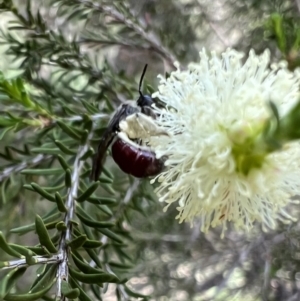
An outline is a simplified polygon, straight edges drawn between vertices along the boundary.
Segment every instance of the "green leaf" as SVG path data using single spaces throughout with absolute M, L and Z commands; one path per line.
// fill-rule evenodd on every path
M 7 160 L 8 161 L 14 161 L 12 162 L 17 161 L 14 158 L 14 156 L 12 152 L 9 147 L 5 147 L 4 151 L 5 150 L 6 151 L 2 154 L 1 152 L 0 155 L 0 156 Z
M 12 119 L 5 117 L 0 117 L 0 127 L 5 127 L 3 128 L 9 127 L 9 129 L 13 129 L 15 126 L 19 121 L 16 121 Z
M 147 94 L 148 92 L 151 96 L 155 91 L 155 90 L 152 86 L 148 85 L 146 85 Z
M 1 230 L 0 233 L 0 248 L 9 255 L 14 256 L 12 257 L 23 258 L 25 257 L 19 253 L 9 246 L 9 244 L 7 243 L 5 238 Z
M 2 204 L 6 204 L 7 202 L 7 198 L 6 194 L 7 188 L 9 184 L 9 178 L 6 179 L 2 182 L 1 189 Z
M 123 242 L 122 238 L 113 232 L 108 229 L 102 228 L 98 228 L 96 229 L 104 235 L 119 243 L 123 243 Z
M 81 137 L 71 126 L 67 125 L 64 123 L 60 121 L 55 122 L 58 124 L 58 125 L 67 135 L 76 140 L 81 140 Z
M 274 117 L 275 117 L 277 124 L 279 124 L 279 120 L 280 118 L 279 114 L 278 109 L 274 102 L 270 101 L 269 100 L 269 105 Z
M 73 289 L 69 286 L 68 282 L 63 280 L 61 283 L 62 294 L 67 298 L 72 300 L 77 298 L 79 296 L 80 292 L 78 288 Z
M 113 183 L 113 179 L 107 177 L 103 174 L 102 173 L 99 179 L 100 182 L 104 184 L 111 184 Z
M 107 168 L 103 167 L 103 174 L 108 178 L 112 180 L 113 183 L 114 177 L 114 176 Z
M 43 256 L 43 255 L 47 255 L 48 254 L 46 250 L 44 250 L 46 249 L 40 246 L 26 246 L 26 248 L 27 248 L 35 253 L 35 254 Z
M 72 258 L 77 268 L 82 272 L 88 274 L 93 274 L 98 273 L 103 271 L 101 270 L 93 267 L 87 263 L 85 263 L 78 253 L 74 251 L 71 252 Z
M 88 112 L 88 113 L 93 114 L 97 114 L 99 113 L 99 109 L 92 105 L 86 101 L 85 100 L 81 100 L 81 102 L 85 108 Z
M 39 238 L 39 240 L 42 246 L 43 246 L 51 253 L 55 253 L 58 251 L 52 242 L 48 232 L 42 219 L 39 215 L 36 215 L 35 223 L 36 227 L 36 231 Z
M 85 249 L 85 250 L 90 257 L 101 270 L 102 266 L 102 265 L 100 261 L 97 253 L 92 249 Z
M 69 267 L 70 275 L 75 279 L 81 282 L 86 283 L 92 284 L 93 283 L 98 284 L 106 282 L 113 283 L 118 283 L 120 282 L 119 278 L 114 275 L 106 273 L 85 274 L 76 271 L 71 267 Z
M 48 192 L 55 192 L 60 190 L 64 188 L 66 186 L 63 184 L 59 184 L 61 185 L 54 186 L 40 187 L 44 190 Z M 24 186 L 23 184 L 23 188 L 24 188 L 31 191 L 35 191 L 30 184 L 25 184 Z
M 43 154 L 55 155 L 60 153 L 61 152 L 59 148 L 48 148 L 38 147 L 34 147 L 36 148 L 31 148 L 31 151 L 32 153 Z
M 109 207 L 105 205 L 98 205 L 97 208 L 98 208 L 103 212 L 108 215 L 108 216 L 113 217 L 113 213 Z
M 27 257 L 31 257 L 37 254 L 34 253 L 34 252 L 26 247 L 20 245 L 14 244 L 9 244 L 9 246 L 17 252 L 26 257 L 27 259 Z
M 69 165 L 64 158 L 64 157 L 59 154 L 57 157 L 59 162 L 60 162 L 60 163 L 62 167 L 65 171 L 71 168 L 70 167 Z
M 53 210 L 49 211 L 49 213 L 42 217 L 43 220 L 45 224 L 53 222 L 58 220 L 57 219 L 61 216 L 61 212 L 57 212 L 57 208 L 53 208 L 56 210 Z M 10 232 L 13 233 L 24 234 L 33 230 L 35 230 L 35 223 L 34 223 L 20 227 L 11 229 Z
M 116 192 L 112 187 L 112 185 L 105 184 L 101 183 L 102 184 L 101 187 L 110 195 L 115 195 L 116 193 Z
M 72 179 L 71 170 L 69 169 L 67 169 L 65 173 L 65 183 L 66 187 L 70 188 L 72 184 Z
M 132 297 L 137 298 L 144 298 L 142 299 L 147 300 L 151 297 L 135 292 L 130 289 L 125 285 L 124 284 L 124 288 L 127 294 Z
M 56 226 L 57 230 L 62 231 L 66 231 L 67 229 L 67 228 L 66 224 L 62 221 L 61 221 L 57 223 Z
M 19 117 L 13 114 L 9 111 L 5 111 L 5 114 L 9 116 L 12 120 L 14 120 L 18 122 L 22 121 L 22 118 Z
M 81 144 L 87 143 L 86 142 L 88 138 L 89 132 L 86 130 L 84 130 L 81 138 Z
M 30 293 L 34 293 L 38 292 L 46 287 L 48 283 L 54 279 L 56 274 L 57 268 L 57 264 L 50 264 L 52 265 L 47 265 L 44 272 L 40 273 L 36 276 L 36 279 L 31 288 L 29 292 Z
M 8 267 L 9 266 L 9 262 L 5 261 L 0 261 L 0 268 Z
M 98 182 L 94 182 L 77 198 L 77 202 L 82 202 L 84 201 L 93 194 L 93 193 L 98 187 L 100 183 L 97 181 Z
M 74 250 L 79 248 L 85 243 L 87 239 L 86 235 L 82 235 L 80 236 L 79 236 L 70 241 L 67 242 L 67 244 L 70 248 Z
M 91 228 L 87 226 L 82 223 L 82 226 L 84 231 L 88 238 L 88 239 L 93 240 L 95 239 L 95 237 L 92 231 L 91 232 Z M 78 235 L 82 233 L 78 230 L 74 229 L 75 230 L 75 234 Z M 76 232 L 78 231 L 79 233 Z M 97 237 L 96 239 L 98 240 Z
M 35 293 L 17 294 L 9 294 L 2 300 L 9 301 L 32 301 L 40 299 L 43 296 L 50 290 L 54 283 L 55 283 L 56 279 L 55 279 L 43 289 Z
M 0 133 L 0 141 L 3 139 L 7 132 L 8 132 L 14 128 L 13 126 L 11 126 L 4 128 Z M 0 119 L 0 128 L 1 126 L 1 117 Z
M 46 199 L 47 199 L 52 202 L 56 202 L 56 201 L 55 197 L 46 191 L 37 184 L 35 183 L 31 183 L 32 188 L 43 197 Z
M 91 284 L 90 287 L 94 295 L 100 300 L 102 300 L 102 294 L 105 294 L 107 291 L 109 285 L 108 284 L 108 283 L 104 285 L 103 288 L 102 293 L 100 287 L 94 284 Z
M 71 276 L 69 280 L 72 286 L 74 286 L 79 289 L 80 293 L 79 297 L 78 297 L 80 301 L 94 301 L 94 299 L 92 299 L 88 296 L 77 282 L 78 281 L 74 280 Z
M 75 207 L 77 208 L 76 214 L 81 221 L 85 224 L 90 227 L 97 228 L 102 228 L 113 227 L 115 224 L 111 222 L 99 222 L 93 219 L 79 206 Z
M 109 261 L 109 265 L 113 268 L 120 269 L 126 269 L 124 270 L 130 269 L 134 267 L 133 265 L 129 264 L 120 263 L 112 261 Z
M 87 201 L 94 204 L 101 205 L 107 205 L 116 204 L 117 202 L 117 200 L 115 198 L 105 197 L 90 196 L 86 201 Z
M 96 240 L 88 240 L 83 244 L 83 248 L 87 248 L 92 249 L 101 247 L 104 244 L 100 241 Z
M 55 195 L 55 200 L 59 211 L 62 212 L 67 212 L 67 207 L 66 209 L 65 203 L 61 196 L 60 196 L 59 192 L 56 192 Z
M 64 153 L 68 155 L 75 155 L 76 153 L 76 151 L 71 149 L 66 146 L 61 142 L 57 140 L 55 140 L 55 143 L 60 150 Z
M 89 148 L 88 151 L 86 151 L 80 159 L 80 160 L 84 161 L 90 157 L 94 155 L 94 150 L 91 148 Z
M 271 15 L 271 19 L 273 27 L 273 31 L 274 31 L 276 37 L 277 45 L 280 50 L 283 54 L 286 53 L 286 38 L 283 26 L 283 16 L 282 16 L 277 13 L 275 13 Z
M 21 171 L 21 174 L 28 175 L 54 175 L 61 174 L 63 171 L 63 169 L 59 168 L 51 168 L 47 169 L 25 169 Z
M 27 144 L 24 144 L 23 149 L 19 149 L 19 148 L 13 146 L 9 146 L 10 149 L 19 154 L 24 155 L 31 155 L 31 153 Z
M 26 270 L 26 267 L 22 267 L 18 268 L 15 268 L 13 269 L 1 279 L 0 286 L 0 300 L 4 300 L 2 299 L 8 294 L 10 290 L 13 286 L 17 280 L 17 279 L 23 275 Z

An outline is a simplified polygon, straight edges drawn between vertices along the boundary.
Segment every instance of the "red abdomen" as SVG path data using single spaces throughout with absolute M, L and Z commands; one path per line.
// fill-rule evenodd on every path
M 133 146 L 127 143 L 120 139 L 117 139 L 112 146 L 112 156 L 114 160 L 118 165 L 123 172 L 130 174 L 138 178 L 140 178 L 157 175 L 161 172 L 164 166 L 164 160 L 156 158 L 155 153 L 149 150 L 140 149 Z

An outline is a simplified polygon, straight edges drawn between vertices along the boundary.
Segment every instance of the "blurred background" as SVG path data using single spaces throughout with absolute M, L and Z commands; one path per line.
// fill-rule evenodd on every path
M 287 60 L 291 71 L 300 65 L 300 0 L 124 0 L 120 1 L 84 0 L 49 1 L 45 0 L 29 1 L 2 0 L 0 16 L 1 35 L 0 52 L 0 69 L 7 78 L 19 76 L 27 83 L 28 92 L 46 107 L 53 107 L 58 117 L 75 116 L 83 110 L 82 99 L 91 104 L 100 112 L 111 114 L 119 104 L 128 99 L 137 99 L 139 78 L 146 62 L 148 67 L 143 88 L 144 93 L 155 90 L 158 83 L 157 75 L 174 70 L 173 62 L 178 60 L 183 67 L 190 62 L 199 60 L 198 52 L 204 47 L 219 53 L 229 47 L 248 53 L 251 48 L 258 53 L 270 48 L 272 61 Z M 129 279 L 128 287 L 141 294 L 150 295 L 149 300 L 198 301 L 260 300 L 281 301 L 300 301 L 300 271 L 299 222 L 288 225 L 280 224 L 275 232 L 263 233 L 259 224 L 249 234 L 230 229 L 224 239 L 220 239 L 220 229 L 211 229 L 206 235 L 199 231 L 199 222 L 195 221 L 193 228 L 188 223 L 178 224 L 175 205 L 165 213 L 162 209 L 164 205 L 157 202 L 148 180 L 137 180 L 121 172 L 109 156 L 106 161 L 107 168 L 114 177 L 113 184 L 102 194 L 109 196 L 113 193 L 118 202 L 97 213 L 99 218 L 118 215 L 123 228 L 129 233 L 125 252 L 121 254 L 131 262 L 121 273 Z M 1 185 L 0 208 L 0 229 L 6 234 L 9 241 L 27 245 L 38 243 L 34 233 L 29 232 L 21 236 L 11 233 L 10 229 L 33 223 L 35 213 L 42 215 L 48 212 L 51 204 L 22 186 L 37 179 L 31 175 L 21 175 L 17 172 L 4 173 L 4 169 L 20 162 L 14 148 L 22 149 L 25 144 L 37 147 L 42 144 L 37 138 L 41 131 L 23 126 L 20 131 L 1 133 L 0 153 L 0 179 Z M 142 300 L 119 292 L 114 285 L 110 285 L 102 298 L 107 301 L 120 300 Z M 95 149 L 107 120 L 100 120 L 97 124 L 99 130 L 91 144 Z M 0 101 L 0 111 L 18 110 L 15 104 Z M 54 185 L 54 178 L 39 177 L 38 181 L 45 186 Z M 27 286 L 34 272 L 20 282 L 19 287 Z M 299 217 L 299 209 L 295 205 L 293 216 Z M 8 259 L 0 251 L 1 260 Z

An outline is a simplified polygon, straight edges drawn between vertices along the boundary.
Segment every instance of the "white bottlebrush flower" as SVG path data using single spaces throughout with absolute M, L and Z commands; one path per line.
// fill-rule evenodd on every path
M 151 182 L 157 181 L 159 185 L 156 191 L 160 200 L 167 203 L 166 209 L 173 203 L 177 204 L 179 222 L 188 221 L 192 223 L 195 217 L 201 217 L 201 230 L 206 231 L 212 226 L 223 225 L 222 236 L 227 227 L 227 222 L 231 221 L 237 228 L 249 230 L 255 221 L 261 222 L 264 230 L 276 227 L 276 219 L 289 222 L 292 218 L 285 209 L 292 197 L 300 193 L 300 153 L 299 142 L 286 143 L 280 151 L 274 152 L 267 151 L 261 139 L 266 120 L 271 116 L 270 100 L 277 106 L 281 118 L 297 103 L 300 95 L 299 90 L 299 72 L 290 73 L 284 63 L 270 65 L 270 55 L 268 51 L 259 56 L 251 50 L 247 61 L 243 63 L 243 54 L 229 49 L 219 57 L 213 52 L 209 57 L 204 50 L 200 53 L 200 62 L 190 64 L 187 70 L 181 71 L 176 64 L 177 70 L 167 79 L 160 76 L 160 86 L 154 95 L 166 104 L 166 108 L 154 108 L 158 114 L 157 123 L 171 135 L 169 136 L 152 137 L 150 143 L 158 157 L 167 156 L 166 169 Z

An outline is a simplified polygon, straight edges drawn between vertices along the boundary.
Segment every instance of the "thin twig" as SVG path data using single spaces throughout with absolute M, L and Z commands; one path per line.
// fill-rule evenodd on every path
M 1 171 L 0 174 L 0 183 L 11 176 L 13 173 L 17 173 L 29 167 L 30 166 L 32 167 L 37 165 L 44 161 L 51 159 L 54 156 L 48 155 L 40 154 L 30 159 L 31 160 L 21 162 L 14 165 L 6 168 Z M 111 116 L 107 114 L 98 113 L 100 114 L 96 114 L 89 116 L 91 120 L 95 121 L 101 118 L 108 118 Z M 64 118 L 63 121 L 79 121 L 84 119 L 84 117 L 82 116 L 75 116 L 68 118 Z
M 268 295 L 270 280 L 271 261 L 271 256 L 272 255 L 268 254 L 265 256 L 267 257 L 265 261 L 264 274 L 264 278 L 262 292 L 262 299 L 265 301 L 269 300 L 268 299 Z
M 226 275 L 220 283 L 218 283 L 216 291 L 214 295 L 214 298 L 218 298 L 217 297 L 223 290 L 226 286 L 231 276 L 236 269 L 236 268 L 241 266 L 246 260 L 250 253 L 253 248 L 253 247 L 257 246 L 258 242 L 261 242 L 262 238 L 262 237 L 257 241 L 255 241 L 251 243 L 247 246 L 243 247 L 239 254 L 237 254 L 238 256 L 237 260 L 235 260 L 234 264 L 231 268 L 230 270 L 226 271 Z M 213 299 L 208 299 L 211 300 Z
M 132 184 L 127 190 L 125 196 L 122 201 L 121 201 L 117 210 L 113 218 L 112 217 L 112 221 L 116 221 L 117 220 L 122 216 L 123 210 L 126 206 L 131 200 L 133 195 L 138 187 L 140 183 L 140 180 L 136 178 L 134 178 L 134 180 Z
M 121 213 L 126 206 L 130 201 L 140 182 L 140 180 L 136 178 L 135 178 L 131 186 L 128 188 L 124 198 L 123 199 L 120 203 L 118 210 L 114 217 L 109 220 L 113 221 L 116 221 L 121 215 Z M 103 246 L 107 244 L 108 240 L 107 236 L 103 235 L 101 239 L 101 241 L 103 245 L 101 249 L 100 252 L 99 256 L 101 256 L 101 254 L 105 248 L 103 248 Z M 95 263 L 94 261 L 90 261 L 89 265 L 95 267 Z M 110 267 L 107 271 L 111 271 Z
M 172 54 L 170 50 L 166 49 L 162 44 L 157 36 L 153 32 L 151 33 L 146 32 L 143 27 L 142 24 L 133 22 L 133 21 L 126 17 L 121 13 L 111 6 L 103 5 L 93 2 L 85 0 L 77 1 L 85 5 L 90 8 L 93 8 L 105 13 L 114 19 L 124 24 L 135 32 L 140 36 L 146 41 L 147 41 L 152 49 L 163 57 L 171 67 L 175 61 L 177 61 L 176 57 Z
M 223 45 L 227 47 L 229 46 L 228 42 L 225 41 L 224 37 L 220 34 L 218 29 L 216 27 L 214 23 L 214 21 L 212 21 L 210 17 L 205 11 L 205 9 L 202 3 L 198 0 L 197 1 L 198 5 L 202 11 L 203 16 L 205 20 L 216 35 L 219 40 L 220 40 Z
M 13 173 L 17 173 L 30 166 L 34 166 L 37 165 L 42 162 L 51 158 L 52 158 L 52 156 L 40 154 L 30 160 L 19 163 L 10 167 L 5 168 L 0 174 L 0 182 L 1 182 L 7 178 Z
M 57 275 L 57 298 L 62 300 L 62 281 L 68 280 L 68 248 L 67 241 L 71 240 L 72 226 L 72 220 L 74 216 L 75 212 L 75 199 L 76 199 L 79 187 L 80 175 L 82 169 L 85 162 L 80 158 L 85 154 L 87 150 L 88 152 L 89 144 L 87 143 L 80 147 L 76 156 L 73 167 L 72 180 L 72 185 L 69 190 L 68 193 L 66 204 L 68 211 L 65 216 L 64 222 L 67 228 L 62 237 L 59 246 L 59 251 L 62 255 L 62 260 L 58 266 Z M 88 142 L 92 136 L 92 130 L 87 140 Z
M 33 261 L 37 264 L 54 264 L 59 262 L 63 259 L 63 255 L 61 254 L 57 254 L 50 257 L 40 256 L 32 256 Z M 5 267 L 1 268 L 1 270 L 10 269 L 15 268 L 26 267 L 30 266 L 26 263 L 26 259 L 19 259 L 15 260 L 7 261 L 5 263 Z
M 94 121 L 99 119 L 102 118 L 110 118 L 110 115 L 108 114 L 99 113 L 99 114 L 90 115 L 89 118 Z M 77 115 L 79 116 L 74 116 L 67 118 L 63 118 L 63 121 L 80 121 L 84 119 L 84 118 L 85 117 Z
M 296 6 L 298 10 L 299 14 L 300 12 L 300 0 L 295 0 Z
M 121 202 L 117 212 L 116 212 L 115 216 L 110 220 L 115 220 L 122 216 L 121 212 L 123 212 L 123 210 L 130 201 L 131 200 L 134 193 L 138 187 L 140 183 L 140 180 L 135 178 L 132 184 L 127 190 L 125 196 Z M 125 290 L 124 285 L 120 284 L 116 284 L 119 291 L 122 295 L 124 299 L 125 300 L 129 300 L 129 297 Z M 110 267 L 109 263 L 105 264 L 105 268 L 107 272 L 116 276 L 115 274 Z M 108 240 L 106 236 L 103 236 L 101 240 L 102 244 L 107 244 Z M 102 247 L 100 251 L 101 252 L 105 249 Z M 89 264 L 93 265 L 93 261 Z
M 132 184 L 127 190 L 125 196 L 121 202 L 120 203 L 118 209 L 117 209 L 115 214 L 114 217 L 111 218 L 110 221 L 114 221 L 118 220 L 118 218 L 122 216 L 122 214 L 123 210 L 130 201 L 140 182 L 140 180 L 136 178 L 135 178 Z M 104 245 L 106 244 L 108 240 L 106 236 L 103 235 L 101 239 L 101 241 L 103 244 Z M 103 246 L 100 251 L 104 250 Z M 92 261 L 89 265 L 93 265 Z

